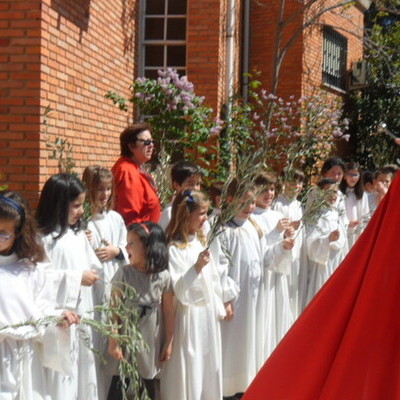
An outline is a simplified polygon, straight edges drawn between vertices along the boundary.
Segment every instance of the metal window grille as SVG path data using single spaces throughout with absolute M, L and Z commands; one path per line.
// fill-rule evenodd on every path
M 332 28 L 327 26 L 325 26 L 323 30 L 323 55 L 322 78 L 323 83 L 342 89 L 346 89 L 346 70 L 347 48 L 347 39 Z
M 159 69 L 164 70 L 167 68 L 175 68 L 180 75 L 186 75 L 186 48 L 187 0 L 142 0 L 140 9 L 141 11 L 140 48 L 139 59 L 139 75 L 148 78 L 157 78 Z

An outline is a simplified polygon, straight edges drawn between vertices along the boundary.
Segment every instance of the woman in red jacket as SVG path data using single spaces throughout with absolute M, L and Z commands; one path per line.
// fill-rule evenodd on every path
M 153 181 L 150 175 L 143 170 L 143 165 L 151 159 L 154 149 L 154 141 L 152 137 L 150 126 L 144 123 L 138 123 L 127 127 L 120 135 L 121 156 L 117 161 L 112 168 L 116 189 L 116 197 L 115 208 L 122 216 L 127 225 L 138 222 L 149 221 L 157 223 L 160 217 L 160 205 L 156 189 Z

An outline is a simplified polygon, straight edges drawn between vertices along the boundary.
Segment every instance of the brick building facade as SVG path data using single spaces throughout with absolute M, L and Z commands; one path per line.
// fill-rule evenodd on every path
M 159 67 L 171 66 L 180 68 L 195 85 L 196 94 L 206 96 L 206 103 L 219 111 L 235 87 L 240 86 L 242 72 L 258 69 L 265 87 L 271 85 L 272 68 L 280 1 L 224 0 L 167 0 L 163 1 L 141 0 L 15 0 L 3 0 L 0 4 L 0 82 L 2 95 L 0 99 L 0 125 L 2 134 L 0 168 L 10 189 L 22 191 L 34 205 L 43 184 L 51 174 L 58 172 L 58 160 L 51 159 L 48 146 L 58 138 L 66 139 L 73 147 L 73 156 L 78 174 L 86 165 L 97 163 L 110 167 L 119 154 L 119 135 L 125 126 L 134 119 L 134 110 L 125 113 L 117 109 L 103 96 L 110 88 L 127 98 L 132 80 L 142 74 L 152 74 Z M 282 65 L 277 92 L 283 97 L 291 95 L 302 96 L 308 84 L 325 88 L 335 95 L 344 96 L 345 90 L 323 82 L 323 45 L 325 38 L 324 26 L 330 26 L 346 39 L 346 70 L 350 69 L 352 61 L 362 59 L 362 42 L 363 14 L 367 1 L 363 0 L 347 9 L 345 15 L 339 10 L 323 14 L 309 29 L 300 32 L 289 48 Z M 311 11 L 302 9 L 296 0 L 287 0 L 285 11 L 286 22 L 282 34 L 283 44 L 306 22 Z M 320 5 L 327 4 L 326 0 L 320 0 Z

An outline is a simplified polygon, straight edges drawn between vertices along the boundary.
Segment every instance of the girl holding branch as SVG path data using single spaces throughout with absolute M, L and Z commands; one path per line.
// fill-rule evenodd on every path
M 175 305 L 176 314 L 174 347 L 172 352 L 171 359 L 163 371 L 161 382 L 161 389 L 164 400 L 188 399 L 193 400 L 217 400 L 222 398 L 221 347 L 220 320 L 225 317 L 225 312 L 219 274 L 210 251 L 206 246 L 206 240 L 203 230 L 204 224 L 207 220 L 207 213 L 209 206 L 209 201 L 202 192 L 186 190 L 177 195 L 173 202 L 171 220 L 166 230 L 169 241 L 169 268 L 176 300 Z
M 102 267 L 85 234 L 81 227 L 81 219 L 83 215 L 83 206 L 85 199 L 85 189 L 83 183 L 77 178 L 70 174 L 62 173 L 53 176 L 46 182 L 41 193 L 37 210 L 37 218 L 39 227 L 43 236 L 44 247 L 51 262 L 60 269 L 65 279 L 65 285 L 61 286 L 57 294 L 58 300 L 70 309 L 75 311 L 84 318 L 93 319 L 95 302 L 93 288 L 99 278 L 98 274 Z M 52 376 L 52 384 L 53 398 L 64 398 L 92 400 L 102 399 L 103 390 L 99 386 L 97 375 L 97 363 L 93 350 L 93 333 L 90 325 L 84 325 L 79 329 L 75 329 L 73 333 L 71 355 L 73 365 L 69 377 L 64 377 L 57 373 Z
M 55 352 L 55 348 L 46 349 L 46 342 L 53 339 L 52 343 L 62 341 L 60 335 L 67 339 L 69 331 L 56 329 L 51 332 L 51 324 L 55 325 L 60 320 L 59 325 L 70 325 L 80 321 L 74 313 L 66 311 L 62 313 L 58 311 L 53 290 L 54 283 L 44 269 L 40 267 L 45 257 L 44 249 L 38 241 L 36 226 L 25 201 L 18 194 L 8 191 L 2 191 L 0 195 L 0 399 L 7 399 L 23 398 L 28 400 L 33 399 L 48 399 L 50 394 L 44 366 L 50 366 L 62 370 L 67 367 L 61 364 L 66 362 Z

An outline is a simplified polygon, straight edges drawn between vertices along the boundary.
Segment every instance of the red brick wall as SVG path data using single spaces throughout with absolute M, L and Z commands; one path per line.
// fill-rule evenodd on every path
M 306 51 L 303 56 L 304 73 L 305 77 L 304 82 L 304 92 L 308 91 L 307 86 L 312 85 L 317 87 L 321 86 L 322 70 L 322 58 L 323 54 L 322 45 L 322 25 L 330 25 L 341 34 L 347 38 L 347 69 L 349 72 L 353 61 L 361 60 L 363 53 L 362 43 L 363 31 L 363 9 L 353 6 L 344 10 L 341 8 L 337 8 L 328 13 L 324 13 L 318 21 L 318 25 L 316 25 L 304 33 Z M 344 93 L 324 87 L 337 95 L 343 95 Z M 333 0 L 328 0 L 326 6 L 337 3 Z M 310 10 L 311 14 L 314 11 Z
M 202 1 L 194 0 L 188 0 L 187 9 L 188 20 L 187 43 L 187 69 L 188 79 L 195 84 L 195 91 L 197 95 L 205 96 L 207 105 L 216 110 L 220 107 L 224 92 L 223 80 L 224 78 L 223 69 L 220 69 L 225 50 L 224 44 L 221 40 L 221 32 L 225 29 L 224 25 L 225 17 L 225 6 L 226 1 L 214 0 L 206 0 Z
M 348 52 L 347 65 L 350 70 L 351 62 L 362 58 L 362 47 L 363 11 L 355 5 L 344 10 L 338 8 L 323 14 L 310 28 L 303 31 L 290 47 L 284 59 L 279 78 L 278 94 L 286 98 L 291 95 L 300 96 L 304 94 L 309 86 L 320 87 L 322 74 L 322 41 L 321 28 L 324 23 L 343 29 L 338 31 L 348 38 Z M 276 40 L 276 32 L 280 1 L 271 2 L 265 0 L 251 3 L 251 67 L 261 71 L 264 86 L 268 91 L 270 87 L 272 70 L 273 50 Z M 309 20 L 310 16 L 315 12 L 315 8 L 304 12 L 299 12 L 300 3 L 295 0 L 288 0 L 286 3 L 284 20 L 286 24 L 283 30 L 283 37 L 282 44 L 285 44 L 301 25 Z M 315 6 L 326 9 L 333 4 L 337 4 L 337 0 L 320 0 Z M 343 94 L 335 92 L 338 96 Z
M 1 133 L 0 150 L 0 172 L 4 174 L 4 183 L 8 185 L 9 189 L 24 192 L 34 192 L 38 190 L 37 176 L 38 172 L 40 116 L 39 110 L 40 78 L 40 1 L 12 1 L 0 1 L 0 86 L 1 90 L 0 103 L 0 129 Z
M 277 31 L 277 23 L 279 16 L 279 1 L 260 0 L 262 1 L 251 1 L 250 18 L 250 70 L 256 70 L 261 72 L 261 80 L 265 89 L 269 92 L 271 92 L 272 65 L 274 57 L 274 47 L 276 43 Z M 288 97 L 292 95 L 300 97 L 301 93 L 303 43 L 302 34 L 298 38 L 288 50 L 283 62 L 279 78 L 278 94 L 283 97 Z M 282 35 L 281 48 L 295 32 L 302 22 L 301 13 L 295 18 L 292 17 L 291 23 L 286 25 L 282 31 Z M 285 7 L 284 20 L 293 15 L 300 6 L 299 2 L 292 0 L 288 0 Z
M 132 118 L 132 113 L 122 113 L 108 100 L 103 97 L 109 88 L 126 97 L 129 95 L 129 86 L 133 80 L 135 71 L 134 54 L 136 37 L 135 28 L 137 21 L 136 1 L 115 0 L 111 3 L 107 0 L 44 0 L 42 4 L 42 19 L 41 112 L 49 105 L 54 111 L 50 117 L 46 136 L 43 132 L 41 143 L 41 159 L 44 166 L 41 170 L 40 182 L 43 183 L 52 173 L 57 172 L 57 161 L 48 159 L 49 152 L 46 148 L 46 141 L 54 142 L 56 137 L 66 138 L 73 146 L 73 156 L 77 164 L 76 171 L 81 173 L 83 168 L 96 162 L 109 168 L 119 155 L 119 134 Z

